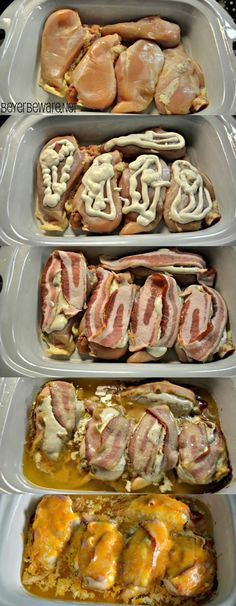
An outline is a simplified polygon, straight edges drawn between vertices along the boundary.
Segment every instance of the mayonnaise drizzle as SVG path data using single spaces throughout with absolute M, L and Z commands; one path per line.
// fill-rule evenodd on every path
M 116 207 L 114 203 L 111 185 L 111 180 L 115 174 L 112 155 L 111 153 L 104 153 L 95 158 L 92 164 L 85 174 L 82 179 L 82 183 L 84 186 L 84 191 L 80 194 L 85 206 L 86 213 L 90 216 L 104 218 L 113 221 L 116 217 Z
M 66 184 L 70 178 L 70 174 L 74 160 L 74 156 L 76 148 L 70 140 L 66 139 L 62 139 L 55 142 L 43 150 L 40 156 L 40 164 L 42 172 L 44 189 L 43 206 L 54 207 L 58 204 L 62 196 L 66 190 Z M 58 181 L 58 169 L 59 163 L 66 160 L 61 172 L 60 178 Z M 58 153 L 55 148 L 59 143 L 61 147 Z
M 186 160 L 176 160 L 172 166 L 174 181 L 179 185 L 178 192 L 172 203 L 170 210 L 170 215 L 173 220 L 181 224 L 185 224 L 194 221 L 200 221 L 208 214 L 212 207 L 212 201 L 208 190 L 204 187 L 203 180 L 197 169 Z M 190 198 L 187 206 L 183 207 L 182 195 L 186 195 Z
M 185 147 L 185 140 L 183 136 L 178 133 L 172 132 L 155 132 L 151 130 L 143 133 L 133 134 L 117 137 L 112 139 L 108 141 L 104 144 L 104 150 L 109 151 L 117 146 L 121 147 L 129 145 L 133 145 L 146 149 L 151 147 L 152 151 L 160 152 L 166 150 L 166 149 L 171 150 L 181 149 Z
M 138 214 L 137 223 L 146 226 L 156 219 L 157 206 L 160 200 L 161 192 L 161 187 L 168 187 L 171 181 L 163 180 L 163 167 L 158 156 L 152 155 L 140 155 L 136 160 L 130 163 L 129 168 L 134 172 L 130 175 L 129 184 L 129 192 L 131 201 L 127 198 L 122 198 L 124 205 L 122 211 L 125 215 L 131 212 L 135 212 Z M 152 187 L 154 191 L 152 201 L 150 204 L 150 198 L 149 187 Z M 140 177 L 141 183 L 141 194 L 138 190 L 138 177 Z

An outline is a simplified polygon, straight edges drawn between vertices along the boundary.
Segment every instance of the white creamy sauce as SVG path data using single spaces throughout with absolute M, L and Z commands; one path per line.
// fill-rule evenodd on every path
M 98 431 L 101 433 L 112 418 L 119 416 L 120 412 L 115 409 L 111 407 L 107 407 L 107 408 L 102 411 L 101 411 L 100 415 L 101 421 L 101 425 L 100 422 L 97 426 Z
M 134 145 L 139 147 L 143 149 L 151 149 L 158 152 L 168 149 L 169 150 L 173 150 L 180 149 L 184 148 L 185 144 L 185 140 L 183 136 L 178 133 L 172 132 L 155 132 L 151 130 L 143 133 L 133 134 L 117 137 L 110 140 L 105 143 L 104 148 L 107 151 L 109 151 L 117 146 L 122 147 L 129 145 Z
M 147 347 L 146 350 L 149 354 L 155 358 L 160 358 L 160 357 L 164 356 L 167 351 L 167 348 L 165 347 L 160 347 L 157 346 L 153 347 Z
M 42 450 L 46 453 L 49 458 L 53 459 L 57 459 L 60 453 L 63 444 L 63 440 L 68 436 L 66 429 L 61 426 L 56 419 L 53 414 L 51 403 L 51 397 L 47 395 L 42 401 L 40 407 L 40 411 L 42 412 L 45 426 L 44 431 L 44 435 L 42 445 Z
M 163 460 L 163 456 L 164 443 L 166 432 L 159 422 L 157 421 L 151 429 L 148 434 L 148 439 L 150 439 L 152 443 L 156 446 L 157 450 L 157 455 L 156 453 L 155 461 L 152 473 L 150 475 L 146 474 L 142 474 L 143 478 L 150 481 L 156 480 L 160 477 L 161 473 L 161 468 Z
M 66 192 L 67 185 L 66 185 L 70 178 L 70 174 L 74 161 L 74 156 L 76 149 L 72 142 L 67 139 L 62 139 L 55 142 L 42 151 L 40 155 L 40 164 L 42 172 L 44 189 L 43 206 L 54 207 L 59 203 L 62 196 Z M 66 161 L 62 168 L 60 177 L 58 180 L 58 167 L 60 163 Z M 58 153 L 55 148 L 59 143 L 61 147 Z
M 90 216 L 103 218 L 107 220 L 114 220 L 116 217 L 116 208 L 113 199 L 111 184 L 111 181 L 115 174 L 111 153 L 104 153 L 94 159 L 93 163 L 86 172 L 82 179 L 82 183 L 84 186 L 84 191 L 80 194 L 85 206 L 86 213 Z
M 188 274 L 203 273 L 206 269 L 202 268 L 192 265 L 194 266 L 169 266 L 165 265 L 167 266 L 160 266 L 155 270 L 157 271 L 161 271 L 176 274 L 183 274 L 181 273 Z
M 140 155 L 136 160 L 130 163 L 129 167 L 132 172 L 129 181 L 129 193 L 131 201 L 127 198 L 122 198 L 124 205 L 122 209 L 123 214 L 127 214 L 131 212 L 135 212 L 138 214 L 137 223 L 146 226 L 156 219 L 157 208 L 160 201 L 162 191 L 162 187 L 168 187 L 171 181 L 163 179 L 163 167 L 158 156 L 152 155 Z M 149 190 L 150 186 L 154 190 L 151 203 Z M 141 194 L 138 190 L 138 181 L 139 177 L 141 182 Z
M 204 186 L 202 177 L 196 168 L 187 161 L 183 160 L 178 160 L 173 163 L 172 167 L 174 179 L 179 186 L 177 195 L 171 204 L 170 215 L 173 220 L 181 224 L 186 224 L 192 221 L 202 221 L 212 208 L 212 201 L 209 192 Z M 183 195 L 187 195 L 189 199 L 187 206 L 183 207 Z
M 54 286 L 58 289 L 58 296 L 56 304 L 57 308 L 57 312 L 55 317 L 49 328 L 47 329 L 47 333 L 49 334 L 54 331 L 58 331 L 63 330 L 66 326 L 68 322 L 68 318 L 62 312 L 62 308 L 63 310 L 69 307 L 68 303 L 63 296 L 61 285 L 61 269 L 55 275 L 53 281 Z
M 170 405 L 175 405 L 179 406 L 180 410 L 183 409 L 183 414 L 187 414 L 188 412 L 192 410 L 193 406 L 192 402 L 188 399 L 182 398 L 176 395 L 167 393 L 160 393 L 156 394 L 151 392 L 147 394 L 146 393 L 146 398 L 150 401 L 166 404 L 172 406 Z

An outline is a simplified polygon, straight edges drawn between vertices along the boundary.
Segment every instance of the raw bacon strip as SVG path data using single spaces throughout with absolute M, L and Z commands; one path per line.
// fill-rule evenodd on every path
M 97 273 L 98 283 L 93 292 L 88 304 L 80 329 L 80 334 L 78 342 L 78 348 L 81 353 L 85 353 L 87 348 L 96 355 L 109 358 L 117 354 L 118 357 L 126 351 L 128 344 L 128 328 L 135 292 L 137 287 L 129 282 L 130 276 L 115 274 L 107 271 L 102 268 L 98 268 Z
M 42 85 L 45 89 L 55 93 L 63 95 L 65 91 L 65 84 L 64 77 L 66 72 L 78 55 L 84 44 L 86 39 L 86 32 L 83 28 L 78 13 L 70 9 L 63 9 L 54 12 L 49 16 L 44 26 L 41 45 L 41 73 Z M 49 89 L 55 89 L 54 91 Z
M 85 257 L 80 253 L 57 251 L 61 261 L 61 280 L 63 296 L 69 304 L 70 307 L 66 314 L 71 316 L 73 314 L 83 310 L 86 300 L 87 282 L 87 267 Z
M 151 16 L 139 20 L 135 22 L 128 22 L 118 23 L 111 25 L 107 25 L 102 28 L 102 35 L 118 33 L 123 39 L 130 40 L 134 40 L 145 39 L 154 41 L 158 43 L 163 47 L 169 47 L 167 48 L 178 46 L 180 39 L 180 28 L 177 24 L 169 22 L 157 16 Z
M 177 353 L 182 351 L 189 358 L 202 362 L 207 361 L 208 358 L 216 353 L 222 337 L 227 321 L 227 308 L 223 298 L 216 290 L 202 285 L 202 286 L 191 285 L 184 291 L 182 295 L 185 299 L 181 313 L 177 345 Z
M 105 257 L 100 257 L 101 266 L 114 271 L 123 271 L 127 269 L 131 270 L 138 268 L 144 268 L 153 271 L 160 271 L 169 273 L 175 275 L 187 274 L 191 275 L 202 274 L 206 273 L 206 264 L 203 258 L 199 255 L 193 253 L 177 251 L 173 251 L 168 249 L 161 249 L 151 252 L 124 257 L 117 260 L 111 260 Z
M 41 308 L 42 314 L 41 325 L 42 331 L 47 332 L 56 316 L 57 312 L 57 308 L 58 290 L 53 281 L 54 281 L 55 275 L 60 271 L 61 267 L 60 260 L 52 254 L 49 258 L 43 271 L 41 279 Z
M 43 231 L 64 231 L 68 224 L 65 209 L 65 204 L 69 197 L 71 192 L 78 180 L 88 161 L 89 155 L 86 150 L 81 151 L 74 136 L 60 136 L 52 139 L 44 146 L 41 152 L 37 166 L 37 190 L 38 196 L 36 212 L 36 216 L 41 222 Z M 66 141 L 71 145 L 73 150 L 72 157 L 72 164 L 66 168 L 66 181 L 62 181 L 66 186 L 65 192 L 61 194 L 59 201 L 55 204 L 51 205 L 47 201 L 45 194 L 46 187 L 44 180 L 49 176 L 52 183 L 52 166 L 54 161 L 57 170 L 58 180 L 62 179 L 62 171 L 65 166 L 68 155 L 60 160 L 60 152 Z M 44 162 L 48 173 L 43 179 L 43 170 L 42 166 Z M 49 147 L 51 156 L 46 157 L 45 154 Z
M 148 277 L 144 285 L 137 294 L 131 315 L 130 340 L 130 351 L 138 351 L 145 348 L 160 347 L 166 348 L 172 347 L 177 337 L 180 313 L 181 309 L 181 303 L 176 282 L 172 277 L 156 273 Z
M 200 66 L 187 56 L 182 45 L 180 45 L 173 49 L 168 49 L 164 51 L 165 60 L 163 69 L 158 80 L 155 97 L 155 103 L 160 114 L 186 114 L 190 112 L 196 112 L 208 107 L 208 101 L 205 86 L 204 76 Z
M 176 423 L 175 419 L 168 406 L 164 405 L 160 406 L 156 406 L 152 408 L 148 408 L 148 413 L 157 419 L 160 424 L 164 427 L 166 433 L 165 434 L 164 450 L 163 469 L 166 471 L 172 469 L 176 466 L 178 459 L 178 453 L 177 449 L 178 445 L 178 436 Z
M 185 482 L 192 484 L 208 484 L 214 480 L 218 480 L 230 471 L 227 464 L 227 455 L 225 442 L 222 434 L 215 424 L 208 421 L 205 422 L 199 419 L 199 422 L 185 421 L 182 425 L 178 440 L 179 456 L 179 464 L 177 468 L 177 472 L 180 479 Z

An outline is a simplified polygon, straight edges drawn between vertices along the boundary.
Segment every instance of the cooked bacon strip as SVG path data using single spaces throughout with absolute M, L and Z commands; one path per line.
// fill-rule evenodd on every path
M 177 468 L 177 472 L 180 479 L 186 483 L 195 484 L 208 484 L 214 480 L 218 480 L 229 472 L 230 470 L 227 464 L 227 454 L 225 442 L 222 434 L 215 424 L 209 421 L 204 421 L 199 418 L 198 422 L 189 421 L 185 421 L 182 425 L 178 440 L 179 456 L 179 464 Z
M 159 43 L 163 48 L 168 47 L 168 48 L 178 46 L 180 39 L 180 27 L 176 24 L 163 19 L 157 16 L 153 16 L 147 17 L 134 22 L 126 22 L 107 25 L 102 28 L 102 35 L 118 33 L 123 39 L 130 40 L 148 39 Z
M 88 304 L 79 338 L 78 349 L 83 353 L 86 340 L 91 351 L 96 353 L 96 348 L 102 348 L 97 350 L 102 355 L 104 351 L 104 357 L 112 355 L 112 350 L 116 351 L 122 355 L 126 351 L 128 344 L 128 328 L 131 311 L 136 289 L 137 287 L 129 282 L 129 276 L 114 274 L 98 267 L 97 272 L 98 283 L 93 292 Z
M 85 457 L 88 463 L 90 463 L 91 459 L 95 456 L 101 444 L 101 435 L 97 427 L 97 423 L 95 419 L 91 418 L 88 422 L 86 426 L 85 439 Z
M 100 447 L 94 456 L 90 460 L 90 464 L 107 470 L 113 469 L 119 462 L 125 450 L 129 426 L 129 421 L 121 415 L 119 415 L 112 418 L 106 425 L 101 434 L 101 440 Z
M 65 91 L 65 83 L 64 78 L 65 74 L 75 59 L 78 55 L 84 44 L 86 39 L 86 31 L 82 26 L 78 12 L 70 9 L 62 9 L 52 13 L 48 18 L 44 26 L 41 45 L 41 79 L 40 83 L 48 92 L 52 92 L 63 95 Z
M 148 413 L 157 419 L 160 424 L 164 427 L 166 433 L 165 434 L 164 452 L 163 467 L 165 471 L 172 469 L 176 466 L 178 459 L 177 445 L 178 443 L 178 436 L 176 422 L 174 417 L 168 406 L 164 404 L 161 406 L 156 406 L 148 409 Z
M 89 154 L 85 151 L 80 149 L 74 136 L 59 136 L 52 139 L 44 146 L 40 154 L 37 166 L 37 191 L 38 195 L 36 212 L 36 216 L 41 222 L 43 231 L 64 231 L 68 224 L 65 209 L 65 203 L 67 202 L 71 192 L 88 162 Z M 60 199 L 57 204 L 49 205 L 45 200 L 45 192 L 46 186 L 43 181 L 42 162 L 45 157 L 45 151 L 49 148 L 53 148 L 49 151 L 55 156 L 54 162 L 58 163 L 59 158 L 58 155 L 63 146 L 63 141 L 68 141 L 74 148 L 72 156 L 73 161 L 68 174 L 69 178 L 66 182 L 66 190 L 61 195 Z M 58 181 L 60 180 L 62 172 L 66 162 L 66 157 L 59 162 L 56 167 L 58 172 Z M 49 158 L 45 162 L 50 165 L 47 170 L 51 171 L 53 159 Z
M 143 477 L 148 471 L 152 472 L 153 467 L 157 450 L 159 446 L 158 439 L 158 433 L 162 434 L 158 421 L 153 420 L 152 416 L 145 412 L 136 426 L 130 438 L 128 446 L 128 458 L 132 472 Z M 156 447 L 151 439 L 149 439 L 148 435 L 151 430 L 156 431 L 157 434 L 156 439 Z M 159 453 L 162 463 L 163 456 L 163 452 Z M 160 466 L 156 475 L 160 476 Z
M 181 313 L 177 345 L 177 354 L 179 350 L 181 357 L 181 352 L 189 359 L 193 359 L 202 362 L 206 361 L 217 352 L 227 321 L 227 308 L 223 298 L 216 290 L 203 286 L 191 285 L 182 294 L 185 300 Z
M 47 332 L 56 316 L 57 310 L 56 304 L 58 297 L 58 290 L 54 283 L 54 279 L 56 274 L 60 271 L 61 267 L 60 260 L 52 254 L 48 259 L 43 271 L 41 279 L 41 313 L 42 311 L 41 325 L 42 331 Z
M 139 133 L 130 134 L 112 138 L 103 144 L 103 151 L 108 152 L 116 149 L 122 152 L 126 157 L 137 157 L 140 153 L 151 154 L 157 154 L 166 159 L 171 160 L 175 160 L 183 158 L 186 152 L 184 137 L 178 133 L 166 131 L 160 128 L 152 128 L 152 129 Z
M 155 97 L 155 103 L 160 114 L 186 114 L 190 112 L 196 112 L 208 107 L 208 101 L 205 86 L 204 76 L 200 66 L 196 63 L 186 54 L 181 44 L 173 49 L 168 49 L 164 51 L 165 60 L 163 69 L 158 80 Z
M 144 285 L 137 294 L 131 315 L 130 336 L 130 343 L 129 348 L 132 352 L 147 348 L 165 348 L 164 354 L 167 348 L 172 347 L 177 337 L 181 307 L 181 303 L 176 282 L 172 277 L 156 273 L 148 277 Z
M 171 411 L 177 416 L 187 415 L 192 411 L 198 409 L 198 404 L 195 393 L 191 389 L 166 381 L 157 381 L 159 382 L 146 383 L 125 389 L 116 397 L 120 400 L 120 397 L 125 398 L 129 401 L 140 404 L 147 404 L 150 402 L 160 404 L 167 404 Z
M 203 258 L 199 255 L 188 252 L 175 251 L 167 249 L 160 249 L 151 252 L 132 255 L 115 260 L 111 260 L 106 257 L 100 257 L 101 265 L 107 269 L 118 271 L 131 270 L 138 268 L 144 268 L 153 271 L 160 271 L 169 273 L 177 276 L 182 274 L 197 275 L 206 273 L 206 264 Z
M 76 390 L 73 384 L 65 381 L 49 381 L 43 388 L 37 396 L 32 412 L 31 419 L 32 443 L 31 449 L 34 454 L 36 464 L 38 468 L 44 470 L 44 462 L 42 462 L 37 453 L 41 451 L 50 459 L 57 459 L 61 451 L 62 447 L 70 438 L 72 433 L 76 428 L 84 409 L 82 402 L 77 401 Z

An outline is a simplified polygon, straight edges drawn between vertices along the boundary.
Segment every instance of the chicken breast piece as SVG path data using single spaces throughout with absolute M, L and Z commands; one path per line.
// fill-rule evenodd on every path
M 174 47 L 178 45 L 180 41 L 180 28 L 177 24 L 169 22 L 157 16 L 151 16 L 139 20 L 135 22 L 127 22 L 104 26 L 102 29 L 102 35 L 117 33 L 124 39 L 129 40 L 134 40 L 145 39 L 155 41 L 163 47 Z
M 150 585 L 155 579 L 160 579 L 164 576 L 167 562 L 168 552 L 171 546 L 171 541 L 169 538 L 169 533 L 164 523 L 156 519 L 151 521 L 146 521 L 140 524 L 140 525 L 128 540 L 122 556 L 120 582 L 121 586 L 126 586 L 121 595 L 125 602 L 131 598 L 147 592 Z
M 164 523 L 169 531 L 172 533 L 178 533 L 182 532 L 187 524 L 189 524 L 191 519 L 188 505 L 172 497 L 165 495 L 155 494 L 157 495 L 145 495 L 135 498 L 128 507 L 126 512 L 127 516 L 136 521 L 151 520 L 156 518 Z
M 36 217 L 42 222 L 42 230 L 47 232 L 54 231 L 63 232 L 68 225 L 68 222 L 65 209 L 65 205 L 73 188 L 81 175 L 87 162 L 88 155 L 85 150 L 81 151 L 74 136 L 60 136 L 52 139 L 45 145 L 40 154 L 37 169 L 37 190 L 38 196 L 36 210 Z
M 168 557 L 168 563 L 166 577 L 164 583 L 168 591 L 173 595 L 185 597 L 204 595 L 212 589 L 216 572 L 216 559 L 214 554 L 208 547 L 205 540 L 201 537 L 197 536 L 176 536 L 173 541 L 173 546 L 170 551 Z
M 116 580 L 118 569 L 120 556 L 123 548 L 124 542 L 123 536 L 115 526 L 111 522 L 104 520 L 98 520 L 89 523 L 82 539 L 78 564 L 80 574 L 83 576 L 83 583 L 90 588 L 100 590 L 106 590 L 112 587 Z
M 92 164 L 83 177 L 80 185 L 74 197 L 72 205 L 73 209 L 70 218 L 70 223 L 75 230 L 82 225 L 82 230 L 94 233 L 111 233 L 118 227 L 122 219 L 122 204 L 117 182 L 119 174 L 118 168 L 122 158 L 120 152 L 114 151 L 115 152 L 101 154 L 95 158 Z
M 164 51 L 164 65 L 158 81 L 155 96 L 155 103 L 160 114 L 186 114 L 192 112 L 196 112 L 201 110 L 208 106 L 208 102 L 203 72 L 198 64 L 193 61 L 185 52 L 183 46 L 179 45 L 174 49 L 168 49 Z
M 70 66 L 78 55 L 86 40 L 86 32 L 83 28 L 78 13 L 70 9 L 62 9 L 52 13 L 48 18 L 44 26 L 41 44 L 41 72 L 42 86 L 48 90 L 48 86 L 55 90 L 48 91 L 58 94 L 64 95 L 66 89 L 64 79 L 65 74 Z
M 117 57 L 123 48 L 120 44 L 120 36 L 114 34 L 99 39 L 94 42 L 77 66 L 71 75 L 71 84 L 67 98 L 70 102 L 72 100 L 78 104 L 89 109 L 99 110 L 103 110 L 109 107 L 113 102 L 116 96 L 116 92 L 117 88 L 114 67 L 114 63 Z
M 166 163 L 157 156 L 143 154 L 133 161 L 129 165 L 123 172 L 119 184 L 121 188 L 121 196 L 123 203 L 122 211 L 125 216 L 125 224 L 119 234 L 126 235 L 153 231 L 161 221 L 163 208 L 163 202 L 165 198 L 166 188 L 169 184 L 170 173 L 169 168 Z
M 69 496 L 62 495 L 58 496 L 54 495 L 49 495 L 42 498 L 37 507 L 34 520 L 32 526 L 33 541 L 31 551 L 31 562 L 28 569 L 29 573 L 33 574 L 37 574 L 42 572 L 49 573 L 53 571 L 56 565 L 57 559 L 70 538 L 73 526 L 80 521 L 78 515 L 72 511 L 72 502 Z
M 145 110 L 152 101 L 159 75 L 162 69 L 164 61 L 164 57 L 160 48 L 154 43 L 142 40 L 138 40 L 126 50 L 120 54 L 115 67 L 115 72 L 117 81 L 118 93 L 118 102 L 112 110 L 113 113 L 124 113 L 139 112 Z

